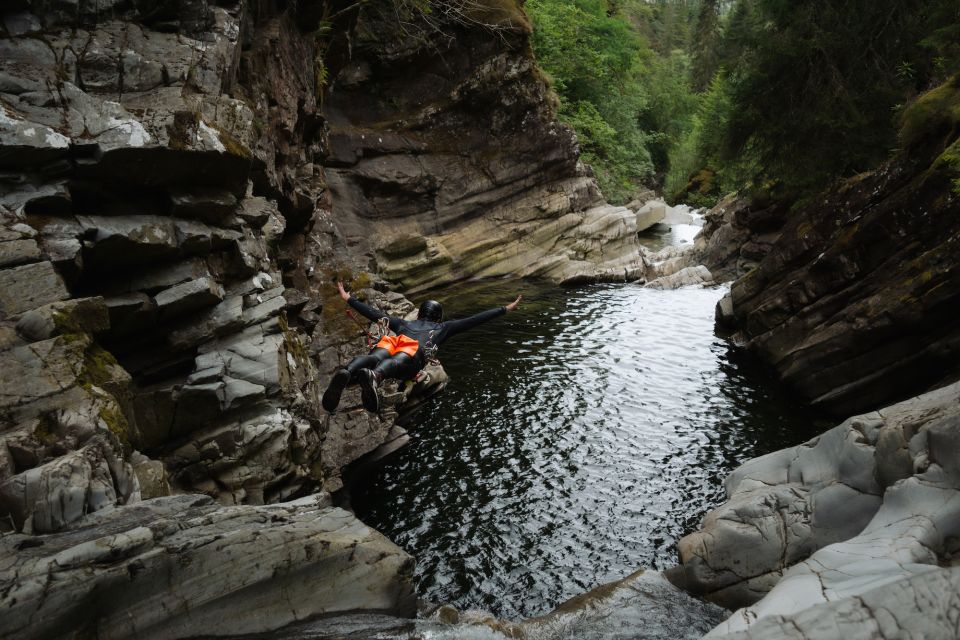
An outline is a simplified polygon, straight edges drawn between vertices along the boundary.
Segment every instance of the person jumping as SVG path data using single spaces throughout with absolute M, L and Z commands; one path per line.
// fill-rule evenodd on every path
M 342 392 L 351 381 L 360 383 L 362 403 L 365 409 L 371 412 L 379 411 L 379 397 L 377 389 L 385 379 L 407 380 L 413 378 L 427 363 L 427 352 L 431 353 L 445 341 L 455 335 L 515 309 L 523 299 L 520 295 L 510 304 L 485 311 L 464 319 L 442 322 L 443 311 L 441 304 L 434 300 L 427 300 L 420 305 L 417 319 L 409 321 L 387 315 L 375 308 L 362 303 L 344 289 L 342 282 L 337 282 L 340 297 L 351 307 L 372 322 L 377 322 L 384 318 L 388 319 L 390 329 L 396 336 L 384 336 L 368 354 L 356 357 L 335 372 L 322 398 L 322 406 L 327 412 L 334 413 L 340 401 Z

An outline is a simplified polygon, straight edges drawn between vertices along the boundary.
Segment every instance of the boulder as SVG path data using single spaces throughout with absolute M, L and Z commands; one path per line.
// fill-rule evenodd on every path
M 38 261 L 40 258 L 40 249 L 36 241 L 30 238 L 0 241 L 0 267 L 7 267 L 25 263 Z
M 136 637 L 154 639 L 264 632 L 316 616 L 364 609 L 411 616 L 415 608 L 411 580 L 413 561 L 408 555 L 347 512 L 330 506 L 328 497 L 321 495 L 273 506 L 220 508 L 205 497 L 185 496 L 158 498 L 90 515 L 69 530 L 38 539 L 20 535 L 5 535 L 0 542 L 0 605 L 6 614 L 0 618 L 0 634 L 28 638 L 54 637 L 87 629 L 104 638 Z
M 664 275 L 646 283 L 645 287 L 656 289 L 674 289 L 686 286 L 713 284 L 713 278 L 709 270 L 703 265 L 684 267 L 668 275 Z
M 0 482 L 0 511 L 11 518 L 17 530 L 29 533 L 45 533 L 57 531 L 87 514 L 109 507 L 138 501 L 140 497 L 138 480 L 131 467 L 124 461 L 121 447 L 104 424 L 102 429 L 81 447 L 46 463 L 20 472 Z
M 950 562 L 960 528 L 960 457 L 956 453 L 960 437 L 960 382 L 889 407 L 852 418 L 807 443 L 747 462 L 725 481 L 729 501 L 707 515 L 700 530 L 679 541 L 682 566 L 667 573 L 671 579 L 697 594 L 729 607 L 743 607 L 711 634 L 718 636 L 758 625 L 758 621 L 776 619 L 778 625 L 810 608 L 833 602 L 848 604 L 820 608 L 821 614 L 842 615 L 851 608 L 862 610 L 862 598 L 871 591 L 925 575 Z M 896 620 L 916 605 L 912 598 L 889 611 Z M 906 585 L 888 591 L 902 593 Z M 777 628 L 768 621 L 763 628 Z
M 19 334 L 31 342 L 45 340 L 56 335 L 67 334 L 91 334 L 104 331 L 110 328 L 110 316 L 103 298 L 99 297 L 77 298 L 51 303 L 31 310 L 23 314 L 17 323 L 16 327 Z
M 809 638 L 820 640 L 872 640 L 876 638 L 922 638 L 926 640 L 952 640 L 957 637 L 955 618 L 960 602 L 960 568 L 926 571 L 910 578 L 892 582 L 867 590 L 857 597 L 845 598 L 815 605 L 792 615 L 770 615 L 759 620 L 746 629 L 727 634 L 719 632 L 706 637 L 721 637 L 727 640 L 805 640 Z
M 600 586 L 568 600 L 546 615 L 528 619 L 515 626 L 520 637 L 621 638 L 641 630 L 644 636 L 653 638 L 698 639 L 726 614 L 720 607 L 695 599 L 672 585 L 658 572 L 641 570 L 618 581 Z M 508 637 L 518 637 L 507 632 Z
M 641 232 L 664 220 L 666 216 L 667 206 L 665 202 L 657 200 L 653 200 L 647 202 L 635 209 L 636 215 L 636 228 L 637 232 Z
M 215 305 L 223 299 L 224 293 L 222 285 L 212 279 L 204 277 L 177 285 L 156 294 L 153 299 L 161 320 L 167 320 L 194 311 Z

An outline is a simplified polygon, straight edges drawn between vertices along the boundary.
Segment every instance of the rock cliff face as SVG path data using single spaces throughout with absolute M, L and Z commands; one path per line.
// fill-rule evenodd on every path
M 338 362 L 365 348 L 359 332 L 329 295 L 334 277 L 352 277 L 330 214 L 321 168 L 311 162 L 322 146 L 313 66 L 315 39 L 301 14 L 264 3 L 77 3 L 36 0 L 4 5 L 0 14 L 0 255 L 0 603 L 5 634 L 45 637 L 87 627 L 101 637 L 183 637 L 222 628 L 225 609 L 249 610 L 256 619 L 233 630 L 267 629 L 329 611 L 368 608 L 411 614 L 411 558 L 346 513 L 322 504 L 340 485 L 341 468 L 396 436 L 392 408 L 379 418 L 361 411 L 355 391 L 346 392 L 341 413 L 329 417 L 319 408 L 319 389 Z M 395 314 L 413 309 L 403 297 L 367 289 L 361 293 Z M 312 592 L 307 603 L 284 604 L 298 589 Z M 356 289 L 369 285 L 370 276 L 353 273 Z M 257 571 L 231 561 L 239 556 L 257 563 Z M 340 580 L 353 586 L 317 595 Z M 167 499 L 169 493 L 206 495 Z
M 528 44 L 529 24 L 514 0 L 507 0 L 470 19 L 487 26 L 449 22 L 434 30 L 416 16 L 399 25 L 393 7 L 373 2 L 360 15 L 350 32 L 331 46 L 330 84 L 322 108 L 330 123 L 330 152 L 325 162 L 335 216 L 348 241 L 371 257 L 378 273 L 412 291 L 467 278 L 511 275 L 544 277 L 563 282 L 633 279 L 641 275 L 634 210 L 605 205 L 592 178 L 579 162 L 573 132 L 557 123 L 545 80 L 535 66 Z
M 889 407 L 854 417 L 809 442 L 747 462 L 725 481 L 729 501 L 706 516 L 701 530 L 679 541 L 682 566 L 668 574 L 688 589 L 731 608 L 743 607 L 708 635 L 741 638 L 805 638 L 832 639 L 890 637 L 956 638 L 960 603 L 960 569 L 957 565 L 960 513 L 960 382 Z
M 960 167 L 958 106 L 960 102 L 960 78 L 956 78 L 921 98 L 906 112 L 901 136 L 902 150 L 894 159 L 874 172 L 855 177 L 790 214 L 782 229 L 772 234 L 758 266 L 735 282 L 722 315 L 735 331 L 733 339 L 773 365 L 780 377 L 810 403 L 839 415 L 847 415 L 912 395 L 957 379 L 960 374 L 960 326 L 955 319 L 960 297 L 960 194 L 957 187 Z
M 634 210 L 605 206 L 590 176 L 578 163 L 574 136 L 554 121 L 546 85 L 532 64 L 526 18 L 513 2 L 478 4 L 466 14 L 388 16 L 386 2 L 343 13 L 327 28 L 337 3 L 271 2 L 14 0 L 0 8 L 0 600 L 3 635 L 50 636 L 74 631 L 106 637 L 158 637 L 263 631 L 320 614 L 357 608 L 411 614 L 410 557 L 328 502 L 345 465 L 404 435 L 393 422 L 446 383 L 442 369 L 407 394 L 389 388 L 380 418 L 361 411 L 355 390 L 348 390 L 336 416 L 319 408 L 319 392 L 337 363 L 366 348 L 359 328 L 344 316 L 331 284 L 339 278 L 392 314 L 405 315 L 414 308 L 381 277 L 410 289 L 481 275 L 542 275 L 564 281 L 633 277 L 640 265 Z

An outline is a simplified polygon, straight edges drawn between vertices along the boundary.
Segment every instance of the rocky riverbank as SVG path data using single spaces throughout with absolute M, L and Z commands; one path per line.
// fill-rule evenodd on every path
M 902 150 L 883 167 L 845 182 L 809 202 L 795 207 L 730 198 L 711 211 L 691 259 L 703 261 L 720 278 L 736 278 L 730 294 L 717 306 L 718 327 L 731 334 L 732 342 L 764 359 L 791 388 L 813 405 L 839 415 L 870 409 L 805 444 L 750 461 L 726 479 L 727 502 L 706 516 L 700 530 L 679 542 L 682 565 L 667 574 L 677 585 L 737 611 L 707 637 L 791 638 L 956 637 L 960 594 L 955 555 L 960 500 L 956 454 L 960 427 L 960 387 L 957 383 L 957 326 L 952 311 L 957 301 L 957 224 L 960 203 L 953 183 L 956 173 L 958 78 L 918 99 L 903 115 Z
M 701 529 L 679 543 L 682 566 L 668 574 L 676 583 L 723 606 L 740 609 L 707 637 L 796 638 L 848 638 L 895 637 L 903 633 L 926 638 L 955 638 L 960 607 L 960 570 L 957 559 L 960 524 L 960 384 L 954 384 L 895 405 L 851 418 L 807 443 L 747 462 L 726 480 L 727 502 L 706 516 Z

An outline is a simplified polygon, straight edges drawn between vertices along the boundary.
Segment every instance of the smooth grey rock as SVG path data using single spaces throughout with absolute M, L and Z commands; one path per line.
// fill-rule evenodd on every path
M 122 451 L 117 442 L 104 431 L 92 437 L 81 447 L 42 465 L 16 474 L 0 483 L 0 509 L 12 518 L 17 530 L 29 533 L 45 533 L 57 531 L 87 514 L 111 506 L 139 500 L 139 486 L 132 469 L 123 459 Z
M 727 332 L 733 329 L 733 304 L 731 296 L 728 291 L 717 304 L 715 311 L 715 323 L 718 331 Z
M 92 263 L 111 267 L 141 264 L 172 258 L 177 255 L 180 244 L 176 228 L 170 219 L 157 216 L 138 215 L 122 217 L 90 216 L 77 216 L 77 220 L 87 234 L 93 234 L 89 244 L 89 254 Z
M 271 216 L 280 216 L 276 203 L 261 197 L 248 197 L 243 199 L 240 207 L 236 212 L 239 217 L 247 222 L 253 229 L 260 229 L 267 223 Z
M 278 362 L 278 350 L 283 341 L 283 336 L 270 332 L 269 326 L 255 325 L 235 335 L 215 340 L 200 346 L 201 353 L 196 358 L 196 370 L 206 369 L 212 366 L 223 366 L 225 371 L 232 377 L 242 379 L 275 390 L 279 387 Z
M 167 339 L 171 346 L 178 349 L 190 348 L 206 341 L 212 336 L 222 335 L 242 328 L 244 324 L 243 311 L 243 300 L 241 296 L 234 295 L 228 297 L 207 311 L 197 316 L 193 316 L 180 327 L 172 330 L 167 334 Z
M 771 615 L 758 620 L 747 629 L 718 636 L 728 640 L 806 640 L 814 638 L 818 640 L 873 640 L 877 638 L 902 638 L 912 640 L 954 640 L 957 636 L 956 620 L 960 604 L 960 568 L 927 571 L 911 578 L 897 581 L 876 587 L 855 598 L 846 598 L 816 605 L 792 615 Z
M 632 637 L 639 631 L 642 637 L 686 639 L 692 640 L 701 638 L 725 613 L 721 608 L 695 599 L 672 585 L 658 572 L 641 570 L 616 582 L 603 585 L 560 604 L 555 610 L 546 615 L 528 619 L 513 625 L 504 625 L 502 629 L 506 637 L 560 638 L 576 638 L 586 640 Z M 510 631 L 520 632 L 514 636 Z
M 164 290 L 155 295 L 153 299 L 158 311 L 161 320 L 167 320 L 190 312 L 217 304 L 223 299 L 224 293 L 223 286 L 207 277 L 201 277 L 172 287 Z
M 636 213 L 636 231 L 641 232 L 664 220 L 666 216 L 667 206 L 665 202 L 657 200 L 653 200 L 646 203 L 638 208 L 634 209 Z
M 25 120 L 8 110 L 4 105 L 0 103 L 0 169 L 8 169 L 21 170 L 28 167 L 49 163 L 68 156 L 70 139 L 48 126 Z M 50 51 L 37 40 L 34 46 L 39 49 L 38 56 L 49 55 Z M 4 45 L 8 41 L 0 40 L 0 58 L 3 58 L 7 51 Z
M 265 292 L 261 295 L 254 295 L 252 300 L 253 304 L 247 308 L 243 310 L 242 317 L 245 324 L 253 324 L 263 322 L 272 317 L 278 314 L 287 306 L 287 302 L 283 295 L 284 287 L 280 286 Z
M 786 619 L 825 602 L 856 600 L 871 590 L 934 571 L 953 553 L 954 542 L 960 535 L 960 459 L 955 450 L 960 437 L 960 382 L 847 421 L 805 444 L 755 459 L 738 468 L 725 482 L 729 501 L 706 516 L 702 530 L 679 541 L 683 569 L 669 571 L 670 578 L 707 598 L 731 606 L 745 606 L 712 633 L 711 637 L 744 629 L 766 618 Z M 915 604 L 911 601 L 889 611 L 896 618 Z M 903 453 L 911 457 L 908 465 L 901 460 Z M 763 506 L 777 504 L 775 511 Z
M 69 298 L 69 293 L 62 279 L 51 263 L 46 261 L 0 270 L 0 316 L 9 317 L 40 306 Z
M 0 634 L 27 638 L 54 637 L 88 624 L 94 624 L 100 636 L 154 639 L 262 632 L 324 614 L 361 609 L 408 615 L 414 612 L 411 578 L 413 559 L 346 511 L 328 506 L 328 498 L 315 496 L 275 506 L 222 508 L 191 495 L 150 500 L 89 517 L 72 530 L 46 537 L 42 546 L 22 545 L 24 536 L 4 536 L 0 542 L 0 583 L 5 586 L 0 604 L 6 614 L 0 618 Z

